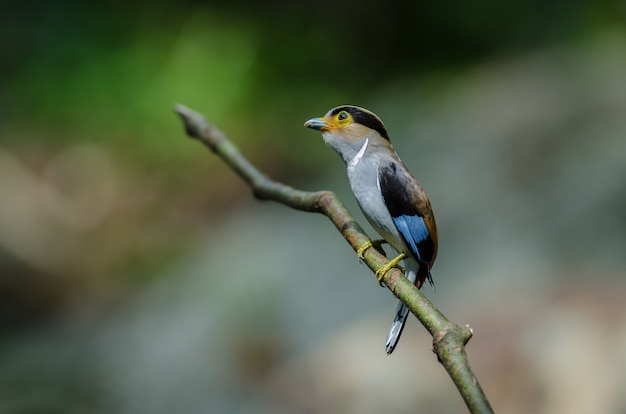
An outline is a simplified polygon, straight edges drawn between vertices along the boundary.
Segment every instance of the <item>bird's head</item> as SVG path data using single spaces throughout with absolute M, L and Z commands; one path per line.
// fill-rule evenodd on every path
M 341 105 L 330 110 L 322 117 L 311 119 L 305 122 L 304 126 L 312 129 L 321 131 L 325 142 L 339 153 L 345 161 L 352 159 L 357 152 L 362 148 L 366 138 L 371 146 L 378 145 L 390 146 L 390 140 L 386 129 L 380 118 L 370 111 L 356 106 L 346 105 Z

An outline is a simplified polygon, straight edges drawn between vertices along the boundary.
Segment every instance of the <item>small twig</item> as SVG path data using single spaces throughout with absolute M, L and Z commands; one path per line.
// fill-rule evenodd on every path
M 191 137 L 199 140 L 220 157 L 251 187 L 255 197 L 264 200 L 273 200 L 298 210 L 321 213 L 327 216 L 355 251 L 369 239 L 363 230 L 350 214 L 335 194 L 329 191 L 305 192 L 271 180 L 250 163 L 228 139 L 225 134 L 200 114 L 182 105 L 178 104 L 173 108 L 183 121 L 186 133 Z M 410 282 L 404 277 L 400 270 L 394 268 L 384 276 L 383 283 L 406 305 L 433 337 L 433 350 L 461 393 L 471 413 L 493 413 L 490 405 L 470 367 L 464 347 L 473 334 L 469 326 L 461 327 L 451 322 Z M 368 249 L 363 256 L 364 261 L 373 272 L 388 262 L 387 258 L 376 249 Z

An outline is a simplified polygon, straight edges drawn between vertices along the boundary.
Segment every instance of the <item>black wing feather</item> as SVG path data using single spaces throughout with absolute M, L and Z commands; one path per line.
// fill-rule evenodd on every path
M 430 204 L 423 190 L 402 164 L 391 162 L 381 168 L 379 172 L 379 179 L 381 191 L 386 205 L 399 232 L 413 256 L 427 272 L 433 262 L 436 249 L 435 243 L 427 222 L 432 216 L 430 209 Z

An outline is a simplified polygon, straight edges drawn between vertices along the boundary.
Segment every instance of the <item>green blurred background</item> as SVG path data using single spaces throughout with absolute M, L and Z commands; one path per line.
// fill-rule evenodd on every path
M 579 1 L 369 2 L 150 2 L 94 4 L 68 0 L 57 2 L 5 2 L 0 22 L 0 413 L 285 413 L 464 412 L 463 402 L 430 350 L 430 337 L 411 319 L 396 353 L 387 358 L 383 348 L 396 300 L 382 289 L 324 217 L 292 211 L 278 204 L 255 202 L 246 186 L 214 155 L 185 135 L 171 108 L 176 101 L 198 110 L 221 127 L 251 160 L 275 179 L 306 190 L 333 189 L 363 222 L 349 191 L 342 162 L 302 122 L 348 102 L 372 109 L 385 121 L 397 151 L 430 194 L 440 230 L 440 254 L 433 271 L 437 289 L 424 291 L 455 323 L 472 325 L 476 333 L 468 347 L 471 363 L 498 413 L 626 413 L 626 348 L 626 3 L 622 0 Z

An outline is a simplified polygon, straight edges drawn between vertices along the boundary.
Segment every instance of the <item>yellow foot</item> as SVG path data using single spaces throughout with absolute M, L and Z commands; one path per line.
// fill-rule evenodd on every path
M 391 269 L 397 266 L 400 261 L 405 257 L 405 253 L 402 253 L 395 258 L 391 260 L 376 271 L 376 275 L 379 283 L 381 283 L 382 280 L 387 272 Z
M 359 259 L 363 259 L 364 258 L 363 255 L 365 252 L 367 250 L 372 247 L 373 247 L 373 243 L 372 242 L 368 240 L 368 241 L 359 247 L 357 251 L 357 256 Z
M 375 249 L 380 250 L 382 244 L 387 242 L 383 239 L 380 240 L 368 241 L 362 245 L 357 249 L 357 255 L 359 259 L 364 259 L 363 255 L 364 255 L 365 251 L 372 247 L 377 248 Z

